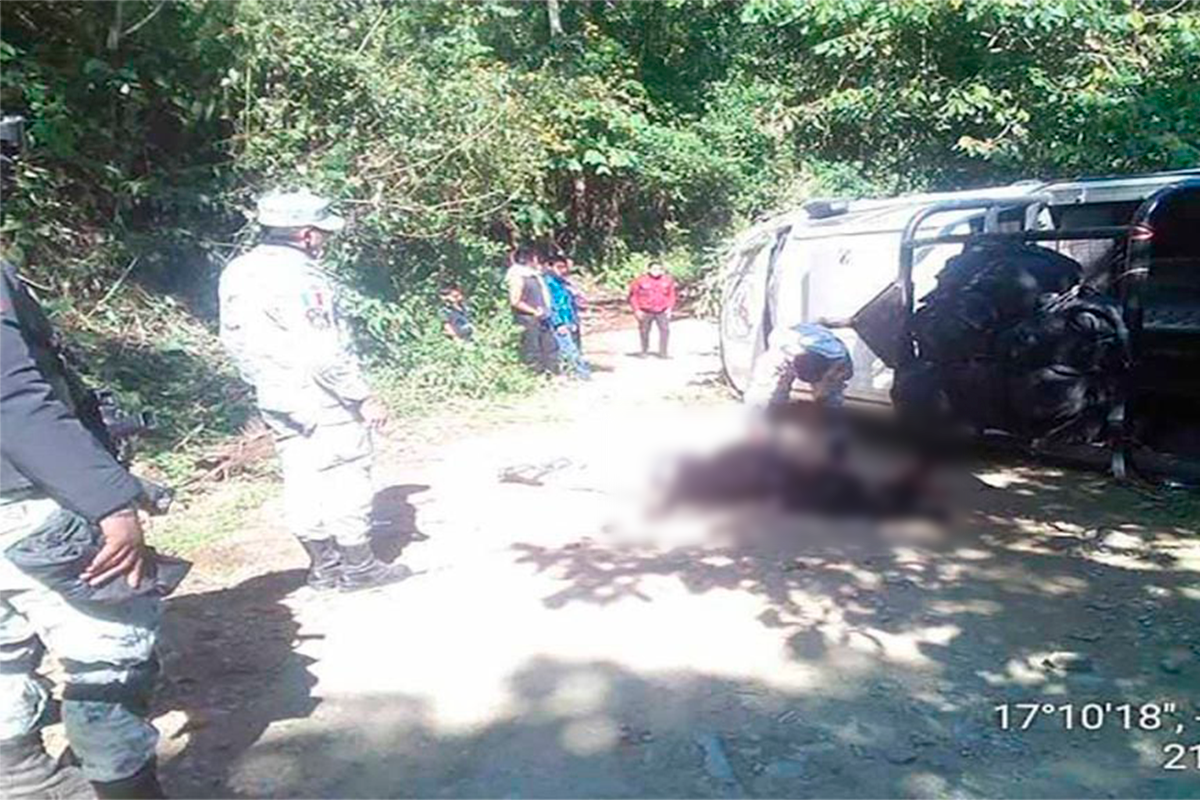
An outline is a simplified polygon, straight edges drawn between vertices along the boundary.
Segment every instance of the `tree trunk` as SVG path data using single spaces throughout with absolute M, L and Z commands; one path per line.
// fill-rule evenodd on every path
M 552 38 L 563 35 L 563 30 L 561 22 L 559 0 L 546 0 L 550 32 Z
M 106 44 L 109 51 L 116 51 L 120 42 L 123 17 L 123 0 L 117 0 L 114 4 L 114 15 L 108 33 Z

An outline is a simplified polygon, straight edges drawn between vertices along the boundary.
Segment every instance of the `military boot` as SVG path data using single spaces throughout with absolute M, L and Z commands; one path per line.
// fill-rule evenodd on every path
M 373 588 L 402 581 L 413 574 L 409 568 L 401 564 L 387 564 L 378 560 L 373 554 L 369 545 L 365 544 L 341 547 L 342 565 L 340 577 L 340 590 L 345 591 L 354 591 Z
M 14 800 L 24 800 L 28 798 L 48 798 L 52 800 L 66 800 L 70 798 L 84 798 L 94 800 L 96 794 L 77 766 L 61 764 L 49 756 L 45 749 L 40 731 L 23 736 L 0 741 L 0 796 Z
M 158 781 L 156 759 L 152 758 L 144 766 L 131 776 L 116 781 L 100 782 L 92 782 L 96 796 L 101 800 L 162 800 L 166 796 Z
M 302 540 L 301 543 L 310 559 L 310 566 L 307 578 L 307 585 L 318 591 L 331 590 L 339 587 L 343 566 L 341 553 L 336 543 L 332 538 L 323 540 Z

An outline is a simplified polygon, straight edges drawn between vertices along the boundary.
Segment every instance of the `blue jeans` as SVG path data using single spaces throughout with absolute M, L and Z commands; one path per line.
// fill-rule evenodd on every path
M 565 325 L 555 329 L 554 334 L 558 349 L 562 372 L 573 371 L 576 377 L 586 380 L 590 378 L 590 370 L 575 341 L 573 331 Z

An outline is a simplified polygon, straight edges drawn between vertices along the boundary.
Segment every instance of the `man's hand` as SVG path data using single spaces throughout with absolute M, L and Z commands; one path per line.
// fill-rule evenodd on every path
M 99 526 L 103 535 L 104 543 L 100 551 L 82 573 L 81 578 L 92 586 L 102 585 L 115 578 L 124 575 L 130 588 L 136 588 L 140 582 L 145 568 L 146 550 L 141 526 L 136 511 L 128 508 L 112 513 L 99 522 Z
M 534 317 L 540 320 L 545 318 L 550 314 L 547 309 L 535 307 L 521 301 L 513 304 L 514 311 Z
M 373 430 L 382 430 L 387 424 L 390 417 L 390 413 L 387 407 L 375 397 L 368 397 L 360 406 L 359 411 L 365 423 Z
M 632 311 L 634 316 L 637 321 L 642 321 L 646 315 L 639 309 L 633 306 Z

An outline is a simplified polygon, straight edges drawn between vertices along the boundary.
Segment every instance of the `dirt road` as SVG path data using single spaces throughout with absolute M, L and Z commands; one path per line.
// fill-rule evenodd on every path
M 1087 797 L 1200 795 L 1197 753 L 1180 760 L 1187 770 L 1166 770 L 1166 744 L 1200 745 L 1200 542 L 1193 522 L 1099 476 L 983 459 L 967 466 L 976 478 L 949 477 L 964 509 L 950 524 L 823 519 L 758 507 L 647 518 L 644 491 L 667 452 L 711 446 L 729 433 L 734 411 L 717 389 L 716 334 L 705 322 L 681 321 L 672 361 L 632 359 L 629 331 L 599 333 L 584 343 L 601 370 L 591 384 L 565 387 L 516 406 L 493 425 L 462 425 L 449 418 L 432 436 L 398 435 L 381 446 L 378 548 L 426 573 L 400 586 L 361 595 L 324 597 L 302 590 L 302 555 L 279 524 L 278 499 L 250 515 L 241 534 L 202 553 L 183 593 L 169 601 L 166 682 L 159 698 L 164 782 L 174 796 L 677 797 L 808 796 Z M 1029 730 L 1003 730 L 995 707 L 1006 704 L 1097 705 L 1067 731 L 1065 713 L 1036 714 Z M 1120 704 L 1176 704 L 1157 730 L 1125 730 Z M 500 470 L 520 464 L 542 465 L 548 471 L 538 486 L 500 482 Z M 1012 706 L 1012 729 L 1028 715 Z M 1132 714 L 1133 727 L 1159 718 Z

